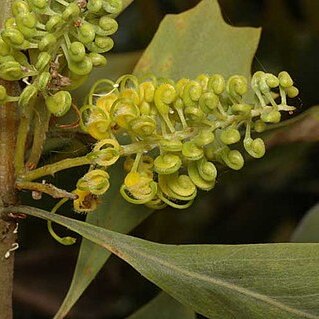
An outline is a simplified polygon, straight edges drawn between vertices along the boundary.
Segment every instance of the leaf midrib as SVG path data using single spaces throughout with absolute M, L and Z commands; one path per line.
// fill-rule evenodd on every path
M 155 256 L 151 256 L 147 254 L 144 254 L 140 251 L 132 249 L 132 246 L 127 245 L 126 243 L 121 246 L 125 248 L 129 251 L 132 251 L 136 256 L 139 255 L 144 261 L 148 259 L 156 263 L 166 267 L 172 270 L 179 272 L 185 276 L 193 278 L 202 281 L 210 282 L 213 285 L 219 286 L 239 293 L 250 297 L 263 302 L 277 308 L 292 314 L 300 316 L 304 318 L 311 319 L 318 319 L 319 317 L 303 311 L 290 307 L 285 304 L 267 296 L 254 291 L 252 291 L 224 280 L 222 280 L 193 272 L 179 267 Z M 113 252 L 121 258 L 129 262 L 129 257 L 126 259 L 117 249 Z M 156 284 L 152 279 L 152 281 Z

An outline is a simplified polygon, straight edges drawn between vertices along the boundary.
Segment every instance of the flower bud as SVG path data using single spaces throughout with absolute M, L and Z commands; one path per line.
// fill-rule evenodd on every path
M 118 29 L 118 24 L 116 20 L 106 15 L 107 16 L 102 16 L 99 21 L 99 27 L 104 31 L 99 35 L 108 36 L 114 34 Z
M 53 34 L 49 33 L 50 34 L 45 35 L 41 40 L 38 45 L 39 50 L 42 51 L 48 51 L 56 44 L 57 40 L 57 39 Z
M 157 173 L 162 174 L 171 174 L 178 171 L 182 164 L 181 158 L 177 155 L 168 153 L 168 154 L 159 155 L 154 161 L 154 169 Z
M 23 70 L 21 66 L 18 62 L 14 61 L 9 61 L 5 63 L 2 62 L 0 65 L 0 78 L 5 79 L 3 80 L 14 81 L 19 80 L 25 76 L 25 72 Z
M 233 128 L 228 128 L 224 130 L 223 129 L 220 135 L 220 138 L 223 143 L 227 145 L 233 144 L 238 142 L 239 141 L 240 141 L 241 136 L 239 131 L 237 129 Z
M 183 144 L 182 151 L 183 156 L 190 160 L 197 160 L 203 157 L 204 153 L 203 148 L 198 146 L 195 142 L 191 141 L 188 141 Z
M 53 95 L 46 98 L 45 101 L 47 107 L 50 113 L 57 117 L 60 117 L 64 115 L 70 110 L 72 102 L 72 98 L 70 93 L 66 91 L 59 91 Z
M 254 130 L 259 133 L 261 133 L 265 131 L 266 127 L 265 121 L 264 123 L 262 120 L 257 120 L 254 124 Z
M 45 91 L 48 87 L 48 85 L 51 79 L 51 74 L 48 72 L 42 72 L 39 77 L 38 80 L 37 86 L 40 91 Z
M 38 56 L 37 61 L 35 65 L 35 68 L 39 71 L 43 71 L 49 64 L 52 58 L 52 57 L 49 53 L 45 52 L 40 52 L 40 54 Z
M 68 52 L 70 57 L 73 61 L 78 62 L 82 61 L 86 55 L 86 53 L 85 46 L 80 42 L 76 41 L 72 43 L 71 44 Z
M 57 14 L 58 15 L 52 15 L 49 19 L 46 24 L 46 29 L 47 31 L 52 33 L 57 31 L 57 29 L 61 28 L 63 26 L 64 22 L 61 16 Z
M 88 10 L 93 13 L 97 13 L 101 10 L 103 2 L 102 0 L 88 0 L 87 7 Z
M 283 71 L 279 73 L 278 77 L 280 84 L 283 88 L 288 88 L 292 86 L 293 86 L 293 81 L 288 73 L 289 72 Z
M 93 42 L 95 38 L 95 31 L 93 25 L 89 23 L 85 22 L 77 29 L 77 36 L 79 41 L 86 45 Z
M 244 147 L 247 152 L 253 157 L 256 158 L 260 158 L 264 156 L 265 152 L 265 146 L 264 141 L 260 138 L 254 139 L 254 140 L 251 138 L 245 138 L 244 141 Z
M 103 7 L 106 12 L 113 14 L 117 14 L 121 12 L 122 8 L 122 0 L 103 0 Z
M 280 122 L 281 116 L 280 112 L 275 110 L 273 110 L 269 112 L 263 112 L 261 115 L 260 119 L 266 123 L 276 123 Z
M 106 167 L 112 165 L 119 159 L 120 155 L 120 148 L 121 148 L 119 144 L 116 140 L 112 139 L 106 139 L 99 141 L 95 146 L 93 150 L 88 156 L 97 164 L 101 166 Z
M 299 91 L 298 88 L 294 87 L 296 86 L 293 86 L 286 88 L 285 91 L 288 97 L 290 98 L 294 98 L 298 96 L 299 95 Z
M 24 108 L 27 107 L 27 106 L 33 98 L 35 98 L 38 92 L 38 90 L 35 85 L 31 85 L 33 84 L 26 86 L 22 92 L 19 98 L 18 103 L 19 106 Z
M 11 10 L 14 17 L 15 17 L 20 14 L 24 14 L 30 12 L 30 9 L 28 5 L 25 1 L 19 0 L 17 0 L 12 3 Z
M 107 60 L 103 55 L 96 53 L 92 52 L 88 55 L 91 60 L 94 67 L 102 67 L 106 65 L 107 64 Z
M 81 11 L 80 10 L 80 9 L 76 2 L 73 2 L 68 5 L 68 6 L 63 12 L 62 14 L 62 18 L 64 21 L 68 21 L 75 18 L 79 16 Z
M 110 185 L 109 180 L 109 175 L 106 171 L 99 169 L 95 169 L 87 173 L 80 179 L 79 180 L 76 185 L 78 189 L 84 191 L 88 191 L 93 194 L 98 196 L 103 194 L 108 190 Z

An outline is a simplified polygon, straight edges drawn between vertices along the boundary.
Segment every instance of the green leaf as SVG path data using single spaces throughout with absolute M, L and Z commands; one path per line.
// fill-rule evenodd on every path
M 111 189 L 103 196 L 102 203 L 96 212 L 87 215 L 86 222 L 100 227 L 109 229 L 124 233 L 128 233 L 138 225 L 154 211 L 145 207 L 137 207 L 125 201 L 120 194 L 119 190 L 124 178 L 123 173 L 119 173 L 119 169 L 114 169 L 110 172 L 111 180 Z M 79 298 L 95 277 L 110 256 L 110 252 L 83 238 L 81 245 L 75 270 L 70 288 L 58 312 L 54 318 L 64 318 Z
M 152 300 L 126 319 L 169 319 L 195 319 L 196 317 L 194 311 L 190 310 L 165 293 L 163 292 L 159 294 Z
M 312 207 L 301 221 L 293 234 L 291 240 L 292 242 L 313 243 L 319 242 L 319 204 L 317 204 L 313 207 Z
M 201 73 L 220 73 L 227 77 L 234 74 L 240 74 L 250 77 L 251 63 L 258 45 L 260 34 L 260 29 L 245 27 L 232 27 L 224 22 L 217 0 L 203 0 L 194 8 L 178 15 L 167 15 L 163 20 L 154 38 L 137 65 L 134 72 L 138 75 L 148 73 L 152 73 L 159 76 L 172 78 L 176 80 L 182 77 L 195 77 Z
M 305 318 L 314 319 L 319 317 L 319 244 L 291 244 L 227 245 L 164 245 L 150 242 L 97 227 L 78 221 L 29 207 L 21 206 L 10 210 L 50 220 L 65 226 L 92 241 L 104 247 L 127 262 L 149 280 L 171 295 L 177 300 L 201 314 L 213 319 L 256 319 L 261 318 L 288 319 Z

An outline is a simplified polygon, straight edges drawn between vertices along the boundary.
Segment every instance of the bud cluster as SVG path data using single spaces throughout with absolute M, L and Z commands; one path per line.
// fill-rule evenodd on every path
M 23 108 L 40 93 L 44 97 L 48 109 L 54 116 L 62 116 L 71 108 L 71 96 L 68 91 L 80 84 L 92 70 L 92 68 L 105 65 L 107 61 L 102 54 L 110 50 L 113 46 L 113 40 L 109 37 L 116 32 L 118 27 L 115 17 L 122 9 L 122 0 L 15 0 L 12 5 L 12 17 L 6 20 L 0 39 L 0 78 L 11 81 L 24 79 L 27 84 L 18 101 Z
M 194 80 L 183 78 L 176 82 L 168 79 L 158 79 L 152 76 L 139 79 L 132 75 L 123 75 L 115 83 L 109 80 L 100 80 L 93 87 L 84 106 L 80 109 L 82 129 L 98 141 L 88 156 L 93 164 L 90 171 L 78 182 L 77 191 L 86 192 L 86 196 L 99 196 L 109 188 L 109 176 L 105 171 L 121 157 L 125 157 L 124 168 L 127 173 L 120 190 L 126 200 L 133 203 L 146 205 L 153 208 L 161 208 L 167 205 L 177 208 L 188 208 L 196 196 L 198 189 L 209 190 L 214 187 L 217 175 L 216 165 L 223 165 L 235 170 L 241 169 L 244 164 L 243 149 L 253 158 L 261 158 L 265 153 L 265 145 L 262 139 L 252 137 L 252 131 L 259 133 L 265 130 L 268 124 L 280 122 L 282 111 L 292 112 L 295 108 L 287 105 L 287 97 L 292 98 L 298 95 L 298 90 L 293 85 L 293 81 L 287 72 L 282 72 L 277 76 L 262 72 L 258 72 L 253 75 L 249 88 L 247 79 L 237 74 L 226 79 L 220 74 L 209 75 L 201 74 Z M 79 211 L 90 211 L 90 206 L 83 196 L 83 202 L 78 200 L 75 208 Z

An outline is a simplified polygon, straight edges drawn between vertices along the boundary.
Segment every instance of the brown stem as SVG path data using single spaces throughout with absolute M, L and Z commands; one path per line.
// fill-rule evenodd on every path
M 13 103 L 7 103 L 4 105 L 0 105 L 0 206 L 6 206 L 15 205 L 17 201 L 15 186 L 14 155 L 15 151 L 17 130 L 18 124 L 18 117 L 17 106 Z M 0 299 L 1 319 L 12 319 L 12 295 L 14 259 L 14 253 L 12 249 L 15 247 L 16 237 L 15 231 L 16 225 L 15 219 L 7 215 L 1 215 L 0 218 Z M 17 82 L 6 83 L 0 80 L 0 84 L 6 87 L 8 94 L 12 95 L 16 95 L 19 90 Z

